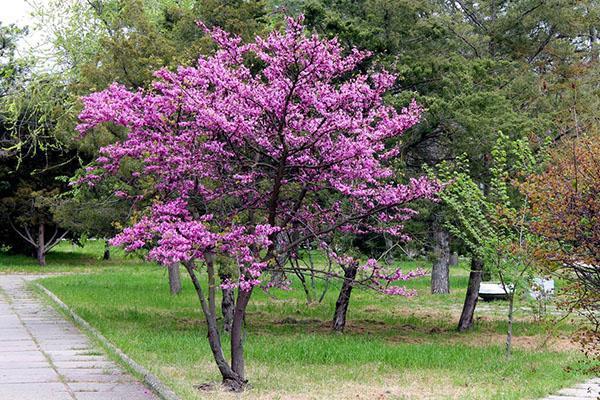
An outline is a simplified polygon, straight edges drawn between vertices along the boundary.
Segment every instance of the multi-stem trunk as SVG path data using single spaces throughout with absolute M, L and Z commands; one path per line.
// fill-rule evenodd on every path
M 484 267 L 483 261 L 475 257 L 472 257 L 471 262 L 471 270 L 465 299 L 458 326 L 458 330 L 462 332 L 468 330 L 473 326 L 474 312 L 476 307 L 482 276 L 483 267 Z
M 41 267 L 46 265 L 45 253 L 46 251 L 45 238 L 45 224 L 41 222 L 38 226 L 38 237 L 36 249 L 36 254 L 38 263 Z
M 286 235 L 280 233 L 276 235 L 275 249 L 274 253 L 276 262 L 272 264 L 271 277 L 271 284 L 275 287 L 283 287 L 285 280 L 284 264 L 285 265 L 288 259 L 288 255 L 284 252 L 281 251 L 281 249 L 285 248 L 289 241 Z
M 215 258 L 214 254 L 210 253 L 206 255 L 205 260 L 207 269 L 208 281 L 209 303 L 209 310 L 212 315 L 216 317 L 216 289 L 215 268 L 214 264 Z
M 232 327 L 235 302 L 235 289 L 225 286 L 221 286 L 221 310 L 223 327 L 223 331 L 230 334 Z M 221 283 L 230 281 L 232 277 L 229 266 L 225 263 L 221 262 L 218 267 L 218 274 Z
M 192 282 L 198 297 L 204 315 L 207 323 L 209 344 L 215 361 L 221 374 L 224 386 L 229 390 L 237 392 L 243 391 L 247 383 L 244 377 L 243 360 L 243 348 L 241 344 L 242 337 L 241 332 L 243 326 L 241 322 L 236 324 L 236 317 L 234 314 L 234 321 L 232 329 L 232 338 L 231 342 L 232 358 L 231 366 L 225 358 L 214 312 L 211 312 L 209 304 L 206 299 L 200 283 L 194 271 L 195 267 L 194 263 L 190 261 L 184 263 Z M 251 291 L 239 291 L 238 302 L 236 305 L 237 317 L 243 318 L 248 301 L 250 297 Z
M 433 225 L 434 247 L 434 261 L 431 276 L 431 292 L 434 294 L 444 294 L 450 292 L 449 283 L 450 246 L 449 241 L 449 233 L 442 225 L 437 217 Z
M 345 328 L 347 312 L 349 305 L 351 293 L 354 285 L 355 279 L 358 269 L 358 265 L 353 264 L 344 268 L 344 279 L 336 304 L 333 320 L 332 329 L 337 332 L 342 332 Z

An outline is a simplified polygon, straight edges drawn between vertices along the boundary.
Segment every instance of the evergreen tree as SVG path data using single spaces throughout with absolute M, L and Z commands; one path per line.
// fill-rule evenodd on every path
M 306 13 L 307 21 L 317 30 L 339 36 L 343 42 L 371 50 L 373 57 L 399 73 L 394 100 L 399 106 L 414 96 L 427 110 L 423 123 L 416 127 L 404 138 L 401 169 L 409 168 L 415 174 L 421 173 L 423 164 L 434 165 L 466 153 L 470 162 L 472 179 L 485 188 L 489 185 L 491 152 L 499 131 L 503 131 L 513 140 L 532 138 L 539 141 L 548 136 L 554 139 L 568 133 L 562 122 L 572 113 L 570 102 L 565 102 L 571 85 L 584 84 L 579 93 L 588 99 L 578 104 L 596 104 L 598 86 L 590 76 L 597 76 L 599 9 L 596 1 L 584 0 L 573 3 L 560 0 L 541 2 L 533 0 L 505 1 L 492 0 L 466 1 L 319 0 L 306 3 L 287 2 L 289 9 L 300 8 Z M 419 225 L 414 225 L 417 242 L 425 242 L 440 255 L 449 253 L 447 234 L 439 229 L 446 218 L 444 206 L 424 207 Z M 591 107 L 580 117 L 590 123 L 598 120 Z M 447 269 L 445 256 L 443 261 L 433 265 Z M 431 244 L 431 237 L 440 239 Z

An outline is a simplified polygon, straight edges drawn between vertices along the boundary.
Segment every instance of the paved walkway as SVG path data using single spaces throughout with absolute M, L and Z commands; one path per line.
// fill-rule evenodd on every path
M 157 396 L 110 360 L 83 334 L 72 324 L 26 289 L 26 281 L 38 277 L 30 275 L 0 275 L 0 400 L 156 400 Z
M 593 399 L 595 400 L 600 399 L 600 378 L 594 378 L 585 383 L 579 384 L 571 388 L 563 389 L 556 394 L 545 398 L 544 400 L 589 400 Z

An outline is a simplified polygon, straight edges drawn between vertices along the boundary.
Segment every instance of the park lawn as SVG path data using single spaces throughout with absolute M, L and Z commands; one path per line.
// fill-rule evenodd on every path
M 85 246 L 78 246 L 73 244 L 69 241 L 63 240 L 51 251 L 46 256 L 47 265 L 43 267 L 39 266 L 34 258 L 25 256 L 0 252 L 0 274 L 27 273 L 40 273 L 47 274 L 73 272 L 92 272 L 100 270 L 109 269 L 113 270 L 136 265 L 141 265 L 148 264 L 136 256 L 131 256 L 126 254 L 122 249 L 111 247 L 111 260 L 102 260 L 105 243 L 103 240 L 89 240 L 85 242 Z
M 590 366 L 565 337 L 574 328 L 566 323 L 537 323 L 522 309 L 517 312 L 515 351 L 508 361 L 503 354 L 505 303 L 480 304 L 477 328 L 466 334 L 458 334 L 454 329 L 467 283 L 467 270 L 458 266 L 452 270 L 452 294 L 432 296 L 428 292 L 429 281 L 425 277 L 409 284 L 420 292 L 418 296 L 410 299 L 384 296 L 356 289 L 351 300 L 347 332 L 342 335 L 329 333 L 329 325 L 338 286 L 333 284 L 321 304 L 307 306 L 302 290 L 283 291 L 275 290 L 269 295 L 256 289 L 248 309 L 246 348 L 247 374 L 252 386 L 242 397 L 248 399 L 416 399 L 420 398 L 489 399 L 537 399 L 588 377 Z M 206 338 L 205 325 L 190 282 L 184 277 L 184 290 L 178 297 L 169 295 L 166 271 L 152 264 L 134 265 L 123 268 L 100 268 L 93 274 L 76 274 L 47 278 L 40 281 L 130 356 L 153 372 L 184 399 L 210 398 L 233 399 L 235 395 L 216 390 L 199 392 L 194 385 L 220 381 Z M 544 346 L 548 324 L 553 326 L 554 337 Z

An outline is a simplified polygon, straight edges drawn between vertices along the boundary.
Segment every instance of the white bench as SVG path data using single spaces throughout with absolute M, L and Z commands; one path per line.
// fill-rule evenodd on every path
M 481 282 L 479 290 L 479 296 L 482 300 L 486 301 L 499 300 L 499 299 L 506 300 L 508 297 L 508 290 L 512 290 L 512 285 L 507 283 L 506 287 L 507 291 L 501 283 Z
M 482 300 L 486 301 L 499 300 L 499 299 L 504 300 L 508 299 L 508 294 L 513 288 L 513 284 L 507 284 L 505 289 L 501 283 L 482 282 L 480 285 L 479 296 Z M 538 300 L 550 297 L 554 294 L 554 279 L 533 278 L 532 286 L 529 291 L 529 295 L 534 299 Z

